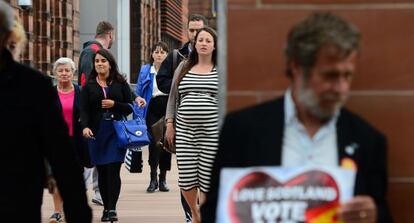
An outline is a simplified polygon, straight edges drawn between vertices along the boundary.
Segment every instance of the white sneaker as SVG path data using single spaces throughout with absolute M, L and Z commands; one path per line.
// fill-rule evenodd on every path
M 64 222 L 62 215 L 59 213 L 54 213 L 49 219 L 49 223 L 59 223 Z
M 99 192 L 95 192 L 95 194 L 93 198 L 92 197 L 92 202 L 97 205 L 103 206 L 103 204 L 104 206 L 103 201 Z

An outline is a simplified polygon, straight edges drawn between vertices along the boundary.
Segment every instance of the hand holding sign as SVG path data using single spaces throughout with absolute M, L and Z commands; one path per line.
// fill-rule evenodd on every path
M 340 219 L 347 223 L 357 223 L 361 222 L 368 223 L 375 223 L 376 221 L 376 207 L 374 202 L 372 198 L 368 196 L 357 196 L 345 203 L 344 203 L 338 211 L 339 220 Z

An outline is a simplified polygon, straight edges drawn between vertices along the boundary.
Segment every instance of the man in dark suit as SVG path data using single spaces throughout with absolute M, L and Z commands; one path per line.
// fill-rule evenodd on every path
M 87 202 L 81 167 L 76 160 L 74 151 L 70 144 L 68 130 L 57 104 L 58 96 L 52 85 L 51 79 L 37 71 L 14 61 L 11 54 L 6 48 L 6 43 L 14 23 L 12 8 L 2 0 L 0 1 L 0 115 L 2 119 L 0 127 L 0 177 L 1 181 L 0 188 L 0 222 L 41 222 L 41 208 L 45 179 L 45 159 L 49 162 L 56 180 L 64 202 L 65 221 L 75 223 L 90 223 L 92 219 L 92 214 Z
M 187 28 L 187 32 L 188 42 L 183 45 L 180 49 L 174 50 L 170 52 L 162 63 L 156 77 L 157 85 L 160 90 L 164 93 L 168 94 L 170 92 L 171 84 L 174 74 L 174 72 L 180 62 L 188 57 L 192 49 L 191 48 L 195 40 L 194 39 L 199 29 L 203 28 L 203 27 L 208 25 L 207 19 L 203 16 L 198 14 L 191 14 L 188 18 Z
M 346 222 L 392 222 L 385 198 L 387 188 L 386 141 L 384 136 L 365 121 L 343 107 L 349 92 L 355 69 L 360 36 L 355 27 L 337 16 L 327 13 L 315 13 L 298 24 L 290 31 L 286 50 L 287 66 L 287 75 L 291 81 L 290 87 L 282 98 L 251 108 L 230 114 L 226 118 L 220 135 L 219 148 L 213 170 L 211 191 L 207 196 L 207 200 L 201 208 L 203 222 L 215 222 L 220 170 L 226 167 L 274 166 L 291 167 L 303 165 L 346 166 L 356 171 L 356 181 L 353 198 L 348 202 L 342 204 L 338 211 L 338 217 Z

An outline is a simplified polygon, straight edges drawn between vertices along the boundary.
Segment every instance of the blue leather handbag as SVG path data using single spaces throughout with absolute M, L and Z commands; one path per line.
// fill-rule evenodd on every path
M 144 146 L 149 144 L 150 142 L 146 123 L 144 118 L 136 115 L 137 106 L 135 104 L 134 106 L 130 105 L 133 109 L 134 113 L 134 117 L 132 120 L 128 120 L 124 117 L 120 120 L 114 120 L 113 123 L 114 128 L 118 139 L 118 143 L 119 147 L 127 149 L 130 148 L 135 148 Z

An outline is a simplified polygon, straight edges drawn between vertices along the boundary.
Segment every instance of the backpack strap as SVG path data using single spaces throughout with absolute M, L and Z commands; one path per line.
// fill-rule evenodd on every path
M 175 70 L 176 69 L 178 64 L 177 63 L 178 51 L 179 50 L 175 49 L 173 51 L 173 70 Z

